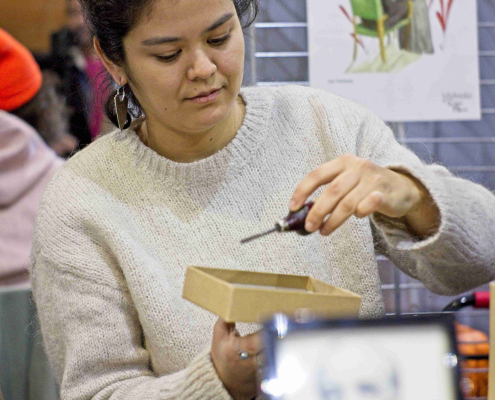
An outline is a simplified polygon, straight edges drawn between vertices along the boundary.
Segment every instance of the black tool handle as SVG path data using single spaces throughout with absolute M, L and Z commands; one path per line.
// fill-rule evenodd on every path
M 311 233 L 304 229 L 305 220 L 308 213 L 314 204 L 313 202 L 308 202 L 303 205 L 303 207 L 296 211 L 291 211 L 284 219 L 288 226 L 287 231 L 294 231 L 301 235 L 307 235 Z

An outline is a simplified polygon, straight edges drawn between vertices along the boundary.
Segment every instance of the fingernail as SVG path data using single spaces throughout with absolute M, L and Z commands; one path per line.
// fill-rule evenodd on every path
M 291 200 L 289 204 L 289 209 L 292 210 L 296 207 L 297 203 L 297 201 L 293 200 Z
M 330 234 L 330 231 L 324 228 L 322 229 L 321 229 L 320 233 L 322 234 L 320 235 L 326 236 Z
M 305 230 L 309 232 L 310 232 L 314 231 L 316 227 L 314 223 L 310 221 L 307 221 L 305 224 Z

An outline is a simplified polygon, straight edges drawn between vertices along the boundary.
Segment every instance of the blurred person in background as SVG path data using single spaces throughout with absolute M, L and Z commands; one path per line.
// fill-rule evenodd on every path
M 30 52 L 5 31 L 0 28 L 0 256 L 0 285 L 28 283 L 27 270 L 34 220 L 43 190 L 56 169 L 62 165 L 63 161 L 49 145 L 60 154 L 70 153 L 75 147 L 77 143 L 75 139 L 66 133 L 66 123 L 64 124 L 64 108 L 56 94 L 53 86 L 49 79 L 44 82 L 42 73 Z
M 59 78 L 53 73 L 49 71 L 43 71 L 41 87 L 32 99 L 21 106 L 13 110 L 7 110 L 12 114 L 17 116 L 32 126 L 46 143 L 50 147 L 60 156 L 67 158 L 75 151 L 78 145 L 77 139 L 72 135 L 68 133 L 68 117 L 69 113 L 65 104 L 64 98 L 59 94 L 57 88 L 60 83 Z
M 67 25 L 52 35 L 52 43 L 51 54 L 49 58 L 49 66 L 52 71 L 56 72 L 62 81 L 61 88 L 71 112 L 70 119 L 70 131 L 79 141 L 78 148 L 82 148 L 91 142 L 101 133 L 104 116 L 101 104 L 101 89 L 104 77 L 102 73 L 105 69 L 94 51 L 91 35 L 85 24 L 80 4 L 77 0 L 67 0 Z

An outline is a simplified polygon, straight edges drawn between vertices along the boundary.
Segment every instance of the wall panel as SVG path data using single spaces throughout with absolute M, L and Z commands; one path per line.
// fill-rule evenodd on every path
M 50 46 L 50 37 L 51 33 L 59 29 L 65 22 L 65 6 L 66 0 L 0 0 L 0 26 L 35 53 L 42 53 L 48 51 Z

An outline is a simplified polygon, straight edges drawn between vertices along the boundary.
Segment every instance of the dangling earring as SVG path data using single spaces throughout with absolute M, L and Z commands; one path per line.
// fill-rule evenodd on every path
M 118 126 L 121 131 L 126 128 L 127 124 L 128 116 L 128 99 L 125 93 L 125 86 L 120 86 L 117 91 L 116 95 L 114 97 L 114 103 L 116 116 L 117 118 Z

